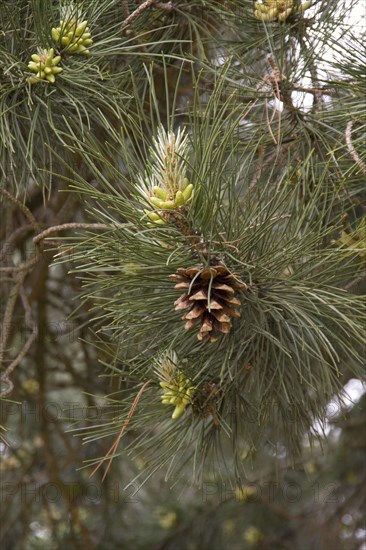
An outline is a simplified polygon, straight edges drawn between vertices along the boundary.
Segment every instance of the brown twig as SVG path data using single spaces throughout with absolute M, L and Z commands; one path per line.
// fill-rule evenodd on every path
M 121 28 L 122 30 L 126 28 L 128 26 L 143 12 L 154 4 L 155 4 L 156 0 L 146 0 L 127 17 L 123 23 Z
M 99 223 L 66 223 L 59 225 L 50 227 L 40 233 L 35 237 L 33 239 L 34 244 L 38 243 L 49 235 L 56 232 L 63 231 L 71 229 L 109 229 L 113 227 L 110 225 Z
M 32 318 L 31 308 L 27 297 L 24 288 L 20 286 L 19 293 L 23 306 L 25 314 L 25 325 L 33 331 L 17 356 L 8 366 L 5 371 L 1 376 L 1 381 L 8 385 L 7 389 L 1 391 L 0 394 L 1 397 L 5 397 L 11 393 L 14 387 L 13 383 L 9 377 L 13 371 L 18 365 L 28 352 L 38 335 L 38 330 L 36 325 Z M 7 340 L 8 334 L 7 333 L 6 338 Z
M 39 251 L 35 251 L 33 257 L 28 260 L 29 261 L 24 262 L 18 266 L 14 266 L 0 267 L 0 272 L 13 274 L 20 273 L 26 271 L 27 271 L 36 264 L 39 260 L 41 256 L 40 252 Z
M 20 201 L 14 197 L 5 189 L 0 189 L 1 194 L 16 205 L 24 214 L 30 223 L 29 225 L 19 228 L 12 233 L 4 244 L 1 251 L 1 260 L 3 260 L 12 249 L 17 239 L 21 237 L 25 233 L 31 229 L 38 234 L 41 228 L 38 222 L 30 210 Z M 30 269 L 37 263 L 40 257 L 41 248 L 40 247 L 35 250 L 33 257 L 18 266 L 12 266 L 0 267 L 0 272 L 14 274 L 28 271 Z M 1 355 L 0 357 L 0 363 L 1 361 Z M 23 282 L 24 276 L 22 280 Z
M 314 88 L 303 87 L 299 85 L 293 84 L 289 85 L 289 89 L 293 89 L 297 91 L 300 91 L 312 94 L 332 94 L 336 93 L 336 90 L 332 89 Z
M 15 283 L 10 292 L 6 305 L 2 326 L 2 332 L 0 346 L 0 365 L 2 362 L 4 353 L 9 335 L 10 332 L 11 322 L 16 301 L 18 297 L 20 289 L 23 283 L 26 273 L 25 272 L 18 274 Z
M 16 205 L 24 214 L 27 218 L 32 226 L 36 234 L 40 231 L 40 226 L 30 210 L 21 202 L 10 194 L 7 190 L 3 189 L 0 189 L 1 194 Z
M 23 237 L 33 229 L 32 224 L 28 224 L 20 227 L 13 231 L 4 243 L 1 249 L 0 254 L 0 261 L 2 261 L 11 254 L 17 241 Z
M 350 155 L 356 164 L 360 169 L 365 176 L 366 174 L 366 165 L 362 159 L 361 159 L 354 146 L 352 140 L 352 133 L 354 121 L 353 121 L 349 121 L 346 128 L 345 135 L 346 142 Z M 356 122 L 361 122 L 359 121 L 355 121 Z
M 104 474 L 102 478 L 102 483 L 104 480 L 109 470 L 121 439 L 125 432 L 136 408 L 142 394 L 146 388 L 152 381 L 150 378 L 140 389 L 136 396 L 128 413 L 124 423 L 118 436 L 113 444 L 106 454 L 96 467 L 92 472 L 89 477 L 90 478 L 95 474 L 102 465 L 106 459 L 110 456 L 109 461 Z

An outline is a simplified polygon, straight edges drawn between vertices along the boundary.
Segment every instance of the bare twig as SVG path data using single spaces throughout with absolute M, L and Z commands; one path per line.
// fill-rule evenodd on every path
M 124 423 L 118 436 L 113 444 L 107 453 L 92 472 L 89 477 L 90 478 L 95 474 L 102 465 L 106 459 L 110 456 L 109 461 L 102 479 L 102 483 L 103 482 L 109 470 L 121 439 L 125 432 L 131 419 L 143 392 L 152 381 L 150 378 L 140 389 L 136 396 L 128 413 Z
M 31 229 L 37 234 L 41 229 L 39 223 L 28 208 L 20 201 L 14 197 L 7 191 L 4 189 L 0 189 L 1 194 L 16 205 L 24 214 L 30 223 L 31 224 L 17 229 L 17 230 L 12 233 L 4 244 L 1 251 L 1 260 L 3 260 L 12 249 L 17 239 Z M 0 267 L 0 272 L 14 274 L 28 271 L 30 269 L 37 263 L 40 257 L 40 248 L 37 248 L 34 253 L 34 256 L 29 259 L 18 266 L 14 266 Z M 21 283 L 21 285 L 24 278 L 23 276 Z
M 171 2 L 162 3 L 155 0 L 145 0 L 140 6 L 129 15 L 126 18 L 122 25 L 121 29 L 124 30 L 128 26 L 142 13 L 150 7 L 154 6 L 161 10 L 168 11 L 172 11 L 174 8 L 173 3 Z M 128 14 L 128 6 L 126 7 L 127 2 L 123 2 L 122 7 L 124 14 Z
M 15 305 L 17 299 L 26 274 L 25 272 L 20 272 L 15 279 L 15 283 L 11 289 L 6 305 L 2 326 L 2 331 L 0 345 L 0 365 L 2 362 L 9 335 L 10 334 L 11 322 Z
M 128 26 L 143 12 L 154 4 L 155 4 L 156 0 L 146 0 L 127 17 L 123 23 L 121 28 L 124 29 Z
M 0 267 L 0 272 L 14 274 L 23 272 L 28 271 L 38 262 L 41 256 L 40 252 L 36 250 L 33 257 L 31 257 L 28 261 L 24 262 L 18 266 L 12 266 Z
M 32 225 L 28 224 L 20 227 L 13 231 L 4 243 L 1 249 L 0 254 L 0 261 L 2 261 L 11 254 L 17 241 L 23 237 L 33 229 Z
M 3 189 L 0 189 L 1 194 L 16 205 L 24 214 L 27 218 L 32 226 L 35 232 L 38 233 L 40 230 L 40 226 L 30 210 L 21 202 L 10 194 L 7 190 Z
M 9 378 L 9 377 L 13 371 L 27 354 L 33 343 L 36 339 L 38 334 L 38 330 L 36 325 L 33 319 L 29 302 L 23 287 L 20 287 L 19 292 L 25 313 L 25 325 L 33 331 L 17 356 L 7 367 L 5 371 L 1 376 L 1 381 L 6 384 L 7 384 L 7 388 L 2 390 L 0 393 L 1 397 L 5 397 L 11 393 L 14 387 L 13 382 Z
M 346 128 L 345 135 L 346 142 L 350 155 L 354 161 L 360 169 L 365 176 L 366 174 L 366 166 L 365 162 L 361 159 L 354 146 L 352 140 L 352 133 L 354 121 L 353 121 L 349 121 Z M 361 122 L 359 121 L 355 121 L 356 122 Z
M 110 225 L 99 223 L 66 223 L 64 224 L 50 227 L 45 230 L 32 239 L 35 244 L 36 244 L 53 233 L 73 229 L 110 229 L 113 227 Z
M 317 94 L 323 94 L 327 95 L 328 94 L 332 94 L 336 93 L 336 89 L 316 88 L 309 88 L 294 84 L 289 85 L 289 89 L 293 89 L 297 91 L 300 91 L 316 95 Z

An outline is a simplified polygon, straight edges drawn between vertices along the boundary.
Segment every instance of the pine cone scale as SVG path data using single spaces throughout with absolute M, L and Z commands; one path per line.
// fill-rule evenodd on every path
M 190 296 L 189 299 L 189 300 L 193 301 L 198 300 L 207 300 L 208 298 L 208 292 L 204 290 L 200 290 L 195 293 L 195 294 Z

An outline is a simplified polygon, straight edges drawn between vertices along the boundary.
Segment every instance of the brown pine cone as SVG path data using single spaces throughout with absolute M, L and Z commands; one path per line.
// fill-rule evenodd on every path
M 183 294 L 175 302 L 175 310 L 190 309 L 182 318 L 186 321 L 185 328 L 190 329 L 200 323 L 200 329 L 197 335 L 199 340 L 209 339 L 213 343 L 219 338 L 220 333 L 226 334 L 231 330 L 231 317 L 240 317 L 240 313 L 237 308 L 242 304 L 234 295 L 239 290 L 244 290 L 248 288 L 246 284 L 240 282 L 222 265 L 204 268 L 195 267 L 185 268 L 180 268 L 170 278 L 176 282 L 175 288 L 184 290 Z

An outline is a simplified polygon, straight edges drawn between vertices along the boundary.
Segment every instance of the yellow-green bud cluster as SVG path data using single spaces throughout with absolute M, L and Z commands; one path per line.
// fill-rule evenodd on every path
M 264 0 L 255 2 L 255 9 L 254 14 L 257 19 L 264 21 L 272 21 L 276 20 L 283 21 L 287 19 L 291 13 L 294 13 L 306 10 L 311 6 L 312 0 L 308 0 L 299 6 L 298 7 L 294 6 L 294 0 Z
M 46 49 L 40 50 L 38 54 L 33 54 L 31 57 L 32 61 L 29 62 L 28 67 L 32 72 L 36 73 L 36 77 L 29 77 L 28 81 L 32 84 L 45 80 L 51 83 L 55 83 L 55 75 L 59 74 L 62 70 L 62 68 L 58 66 L 61 60 L 61 56 L 55 56 L 54 53 L 55 53 L 53 48 L 48 50 Z
M 189 183 L 188 179 L 184 178 L 179 189 L 174 194 L 169 190 L 164 189 L 158 186 L 153 187 L 150 193 L 149 200 L 154 207 L 159 210 L 175 210 L 187 204 L 192 197 L 193 191 L 193 185 Z M 157 212 L 144 210 L 150 220 L 157 224 L 163 225 L 165 222 Z
M 174 197 L 170 195 L 169 191 L 165 190 L 158 186 L 154 186 L 152 190 L 152 195 L 150 198 L 151 203 L 156 207 L 160 209 L 174 210 L 175 209 L 185 205 L 190 199 L 192 195 L 193 189 L 193 185 L 189 183 L 187 177 L 183 181 L 182 190 L 177 190 Z
M 88 55 L 90 53 L 88 47 L 93 43 L 87 21 L 78 22 L 74 17 L 70 17 L 69 19 L 60 21 L 60 26 L 56 28 L 52 28 L 52 37 L 55 43 L 58 43 L 66 49 L 68 53 Z
M 161 381 L 160 386 L 165 391 L 161 399 L 163 404 L 176 406 L 172 414 L 172 419 L 177 420 L 182 416 L 186 408 L 191 402 L 191 400 L 195 391 L 195 387 L 191 385 L 191 383 L 181 372 L 170 383 L 166 381 Z

